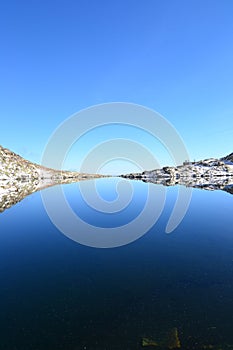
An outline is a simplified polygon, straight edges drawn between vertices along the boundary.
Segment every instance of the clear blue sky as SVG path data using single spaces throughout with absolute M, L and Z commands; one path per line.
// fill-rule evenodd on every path
M 48 138 L 52 132 L 64 119 L 81 109 L 95 104 L 114 101 L 123 101 L 141 104 L 156 110 L 169 120 L 183 137 L 192 158 L 205 158 L 209 156 L 220 156 L 233 151 L 233 0 L 188 0 L 150 0 L 140 1 L 78 0 L 18 1 L 0 1 L 0 31 L 1 35 L 0 58 L 0 116 L 1 120 L 0 135 L 1 144 L 34 161 L 40 161 L 41 155 Z

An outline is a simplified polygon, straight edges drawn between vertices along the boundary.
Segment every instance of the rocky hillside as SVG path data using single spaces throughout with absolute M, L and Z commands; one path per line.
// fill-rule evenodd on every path
M 229 155 L 220 159 L 207 159 L 196 162 L 185 162 L 181 165 L 176 167 L 164 167 L 161 169 L 157 169 L 140 173 L 121 175 L 121 177 L 149 182 L 157 184 L 161 184 L 166 186 L 183 185 L 187 187 L 192 187 L 213 190 L 220 189 L 228 192 L 232 194 L 233 192 L 233 152 Z
M 121 177 L 128 178 L 142 179 L 147 178 L 165 178 L 169 179 L 190 178 L 208 178 L 217 176 L 233 176 L 233 153 L 221 159 L 216 159 L 212 158 L 199 161 L 195 162 L 185 162 L 181 165 L 176 167 L 165 167 L 158 169 L 147 171 L 140 173 L 136 173 L 121 175 Z
M 103 177 L 99 175 L 86 174 L 75 172 L 56 170 L 44 167 L 31 162 L 26 160 L 20 156 L 13 152 L 7 149 L 0 146 L 0 181 L 3 180 L 19 181 L 24 180 L 53 179 L 57 181 L 60 180 L 62 181 L 68 179 L 77 179 L 94 178 Z
M 227 156 L 223 158 L 221 158 L 221 160 L 226 162 L 227 161 L 233 163 L 233 153 L 232 153 Z
M 55 170 L 43 167 L 26 160 L 13 152 L 0 146 L 0 212 L 2 212 L 6 209 L 17 203 L 32 193 L 45 188 L 59 184 L 65 184 L 94 178 L 103 177 L 100 175 L 93 175 L 74 172 Z

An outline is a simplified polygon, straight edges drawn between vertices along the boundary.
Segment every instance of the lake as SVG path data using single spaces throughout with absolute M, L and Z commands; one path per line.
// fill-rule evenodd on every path
M 166 338 L 176 328 L 182 349 L 204 349 L 204 346 L 213 345 L 215 349 L 230 349 L 233 342 L 233 239 L 232 220 L 233 196 L 223 191 L 207 191 L 194 189 L 188 211 L 180 225 L 170 234 L 165 234 L 165 228 L 176 199 L 178 187 L 168 187 L 166 191 L 166 200 L 162 213 L 156 223 L 141 237 L 129 244 L 114 248 L 95 248 L 77 243 L 61 233 L 51 221 L 43 205 L 40 192 L 34 193 L 4 212 L 0 214 L 0 268 L 1 272 L 0 305 L 1 336 L 0 350 L 56 350 L 60 349 L 73 350 L 110 350 L 119 349 L 130 350 L 143 349 L 143 338 L 159 343 L 161 348 L 167 348 Z M 146 200 L 149 186 L 157 186 L 137 181 L 130 181 L 134 193 L 131 201 L 122 211 L 110 213 L 101 213 L 87 205 L 81 195 L 80 184 L 63 185 L 63 189 L 73 211 L 84 221 L 96 226 L 108 228 L 125 225 L 140 213 Z M 91 180 L 84 191 L 88 189 L 93 183 L 97 186 L 99 195 L 107 202 L 117 200 L 116 179 L 101 179 L 96 181 Z M 159 196 L 154 196 L 154 210 L 159 206 Z M 151 344 L 147 349 L 157 348 Z

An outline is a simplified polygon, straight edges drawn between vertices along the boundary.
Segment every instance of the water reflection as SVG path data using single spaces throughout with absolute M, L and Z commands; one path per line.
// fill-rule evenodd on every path
M 26 197 L 38 191 L 54 186 L 64 184 L 70 184 L 76 182 L 84 181 L 95 178 L 95 176 L 89 176 L 83 175 L 85 176 L 81 176 L 74 178 L 64 178 L 56 176 L 51 178 L 34 179 L 26 178 L 6 180 L 0 180 L 0 213 L 4 212 L 5 210 L 10 208 L 14 205 L 21 201 Z
M 233 253 L 231 221 L 231 197 L 222 193 L 207 193 L 203 191 L 194 191 L 191 208 L 183 224 L 179 227 L 174 235 L 164 235 L 165 217 L 142 238 L 130 245 L 117 249 L 93 249 L 76 244 L 59 234 L 49 221 L 38 196 L 29 204 L 33 207 L 32 220 L 28 219 L 29 206 L 23 206 L 19 216 L 3 215 L 1 219 L 1 273 L 2 285 L 0 289 L 1 310 L 0 321 L 2 329 L 1 345 L 3 350 L 46 349 L 88 350 L 151 349 L 158 349 L 162 350 L 174 348 L 198 350 L 210 349 L 219 350 L 233 349 L 232 326 L 232 259 Z M 26 195 L 61 182 L 45 180 L 39 182 L 26 180 L 17 183 L 1 182 L 1 202 L 3 192 L 8 190 L 11 201 L 23 199 Z M 71 204 L 82 204 L 77 195 L 80 185 L 64 186 Z M 168 188 L 167 212 L 169 212 L 175 188 Z M 219 184 L 214 189 L 232 189 L 232 185 L 230 181 Z M 149 186 L 138 181 L 133 184 L 143 190 Z M 98 182 L 104 186 L 110 180 L 106 179 Z M 136 198 L 142 202 L 141 191 Z M 154 196 L 155 207 L 158 198 Z
M 77 178 L 67 178 L 57 177 L 37 179 L 21 178 L 20 180 L 14 179 L 14 181 L 10 180 L 0 180 L 0 213 L 7 209 L 11 208 L 12 206 L 21 201 L 26 197 L 35 192 L 54 186 L 61 184 L 69 184 L 82 181 L 86 181 L 91 179 L 95 179 L 95 175 L 84 175 Z M 157 185 L 170 186 L 182 185 L 182 186 L 212 191 L 221 190 L 233 195 L 233 176 L 226 177 L 222 176 L 207 178 L 184 178 L 174 179 L 147 177 L 141 177 L 143 176 L 135 177 L 135 176 L 130 180 L 136 180 Z M 96 174 L 96 178 L 100 178 L 100 176 Z M 126 177 L 123 174 L 122 177 Z
M 0 145 L 0 213 L 22 200 L 29 195 L 37 191 L 59 184 L 65 184 L 103 177 L 106 176 L 88 174 L 69 171 L 57 170 L 38 165 L 27 160 L 26 160 L 17 154 L 5 148 Z
M 160 177 L 154 177 L 144 176 L 140 175 L 136 176 L 122 175 L 123 178 L 129 178 L 133 180 L 143 181 L 143 182 L 166 186 L 175 186 L 177 185 L 211 191 L 220 190 L 233 194 L 233 176 L 225 176 L 201 177 L 197 178 L 187 177 L 183 177 L 176 179 L 172 178 Z

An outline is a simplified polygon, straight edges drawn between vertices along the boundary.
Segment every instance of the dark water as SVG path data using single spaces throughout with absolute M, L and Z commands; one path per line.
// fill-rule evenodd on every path
M 218 191 L 213 192 L 194 190 L 192 200 L 187 214 L 177 229 L 171 234 L 165 234 L 165 228 L 176 197 L 177 188 L 168 188 L 165 209 L 157 222 L 143 237 L 128 245 L 111 249 L 98 249 L 84 246 L 70 240 L 56 229 L 45 212 L 39 192 L 32 195 L 0 215 L 0 276 L 1 280 L 0 297 L 0 350 L 39 350 L 124 349 L 141 349 L 142 338 L 162 339 L 168 330 L 176 326 L 183 349 L 196 348 L 205 344 L 233 344 L 233 232 L 232 228 L 233 208 L 233 198 L 230 194 Z M 65 190 L 72 207 L 87 221 L 107 227 L 125 223 L 126 217 L 137 216 L 146 197 L 148 184 L 133 181 L 136 193 L 136 203 L 129 206 L 127 214 L 100 214 L 85 206 L 79 194 L 79 184 L 66 185 Z M 100 192 L 109 200 L 114 199 L 116 195 L 114 183 L 99 180 L 102 185 Z

